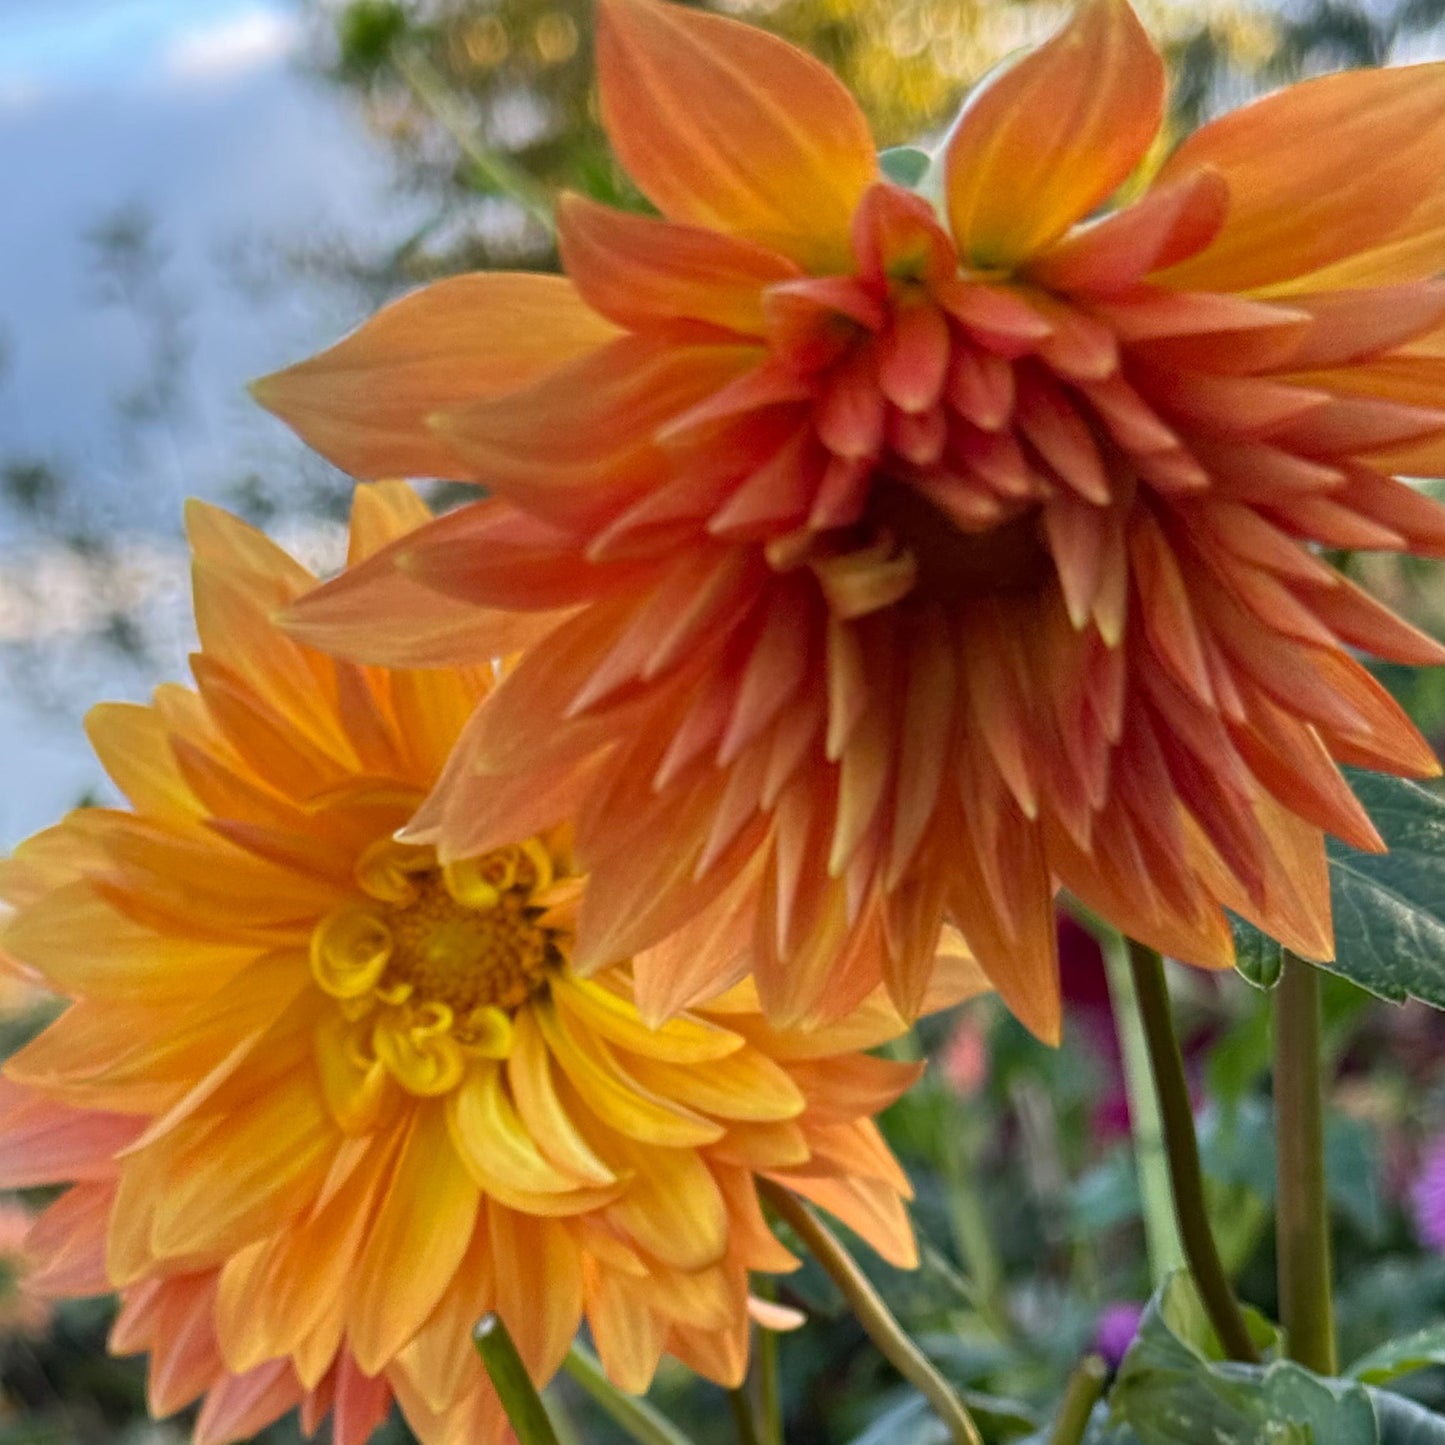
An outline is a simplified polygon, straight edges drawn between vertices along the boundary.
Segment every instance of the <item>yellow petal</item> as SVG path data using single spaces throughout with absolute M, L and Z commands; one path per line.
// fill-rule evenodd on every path
M 1126 0 L 1088 0 L 1054 38 L 987 80 L 967 104 L 948 143 L 945 162 L 948 214 L 961 255 L 981 268 L 1010 267 L 1050 244 L 1117 190 L 1142 159 L 1158 130 L 1163 113 L 1164 75 L 1162 61 Z

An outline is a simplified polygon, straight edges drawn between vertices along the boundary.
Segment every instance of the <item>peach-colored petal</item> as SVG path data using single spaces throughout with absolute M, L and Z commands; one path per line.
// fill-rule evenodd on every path
M 1109 197 L 1138 165 L 1160 126 L 1164 95 L 1164 65 L 1126 0 L 1089 0 L 1054 38 L 987 80 L 970 99 L 949 140 L 946 155 L 947 204 L 953 235 L 964 258 L 981 268 L 1007 267 L 1034 255 Z
M 604 123 L 621 162 L 640 187 L 668 218 L 736 235 L 779 251 L 810 269 L 830 269 L 847 262 L 848 227 L 857 201 L 877 172 L 873 144 L 864 118 L 843 86 L 815 59 L 750 26 L 657 0 L 605 0 L 599 7 L 597 50 Z
M 1411 214 L 1442 191 L 1435 162 L 1445 131 L 1445 67 L 1434 64 L 1346 72 L 1303 82 L 1224 115 L 1190 136 L 1166 163 L 1156 183 L 1179 180 L 1197 168 L 1210 167 L 1226 180 L 1230 197 L 1228 217 L 1214 240 L 1196 255 L 1162 271 L 1156 279 L 1173 288 L 1198 290 L 1319 289 L 1324 277 L 1310 278 L 1329 267 L 1328 286 L 1419 280 L 1438 272 L 1445 261 L 1445 239 L 1440 219 L 1422 221 L 1435 240 L 1423 253 L 1397 257 L 1395 265 L 1382 265 L 1380 254 L 1412 234 Z
M 253 395 L 338 466 L 358 477 L 468 477 L 471 473 L 427 426 L 434 412 L 516 390 L 608 342 L 616 329 L 586 306 L 565 279 L 527 274 L 485 273 L 447 278 L 392 303 L 331 349 L 253 384 Z

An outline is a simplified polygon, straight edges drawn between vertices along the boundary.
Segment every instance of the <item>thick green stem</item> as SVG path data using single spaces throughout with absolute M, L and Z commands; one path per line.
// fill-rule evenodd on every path
M 966 1406 L 903 1330 L 851 1255 L 806 1204 L 785 1188 L 770 1181 L 759 1180 L 759 1192 L 800 1239 L 834 1283 L 863 1328 L 881 1352 L 908 1382 L 921 1392 L 948 1429 L 954 1445 L 983 1445 L 983 1440 Z
M 1082 1360 L 1070 1376 L 1058 1416 L 1049 1437 L 1049 1445 L 1081 1445 L 1088 1427 L 1095 1405 L 1101 1396 L 1108 1377 L 1108 1368 L 1104 1360 L 1096 1355 L 1089 1355 Z
M 599 1360 L 581 1344 L 574 1343 L 563 1365 L 565 1371 L 621 1429 L 640 1445 L 691 1445 L 689 1439 L 644 1399 L 625 1394 L 608 1378 Z
M 1112 1011 L 1120 1046 L 1151 1279 L 1156 1289 L 1187 1264 L 1173 1203 L 1169 1164 L 1147 1040 L 1140 1015 L 1127 946 L 1121 934 L 1103 924 L 1096 932 L 1104 957 Z
M 761 1445 L 753 1402 L 746 1388 L 741 1387 L 728 1392 L 736 1429 L 739 1445 Z
M 1219 1256 L 1207 1212 L 1203 1174 L 1182 1055 L 1174 1029 L 1163 965 L 1158 953 L 1130 939 L 1128 946 L 1132 977 L 1154 1076 L 1176 1214 L 1185 1254 L 1203 1305 L 1227 1355 L 1234 1360 L 1257 1363 L 1259 1356 Z
M 558 1439 L 535 1387 L 504 1323 L 495 1313 L 488 1313 L 477 1324 L 474 1331 L 474 1341 L 509 1421 L 521 1445 L 559 1445 Z
M 1277 1252 L 1281 1316 L 1289 1357 L 1320 1374 L 1330 1376 L 1339 1371 L 1333 1318 L 1330 1225 L 1325 1172 L 1319 978 L 1313 966 L 1286 952 L 1274 999 L 1274 1092 L 1277 1166 Z
M 778 1334 L 775 1330 L 759 1326 L 755 1330 L 755 1364 L 762 1445 L 785 1445 L 781 1401 Z M 757 1281 L 757 1294 L 770 1301 L 775 1298 L 775 1289 L 771 1278 L 762 1278 Z

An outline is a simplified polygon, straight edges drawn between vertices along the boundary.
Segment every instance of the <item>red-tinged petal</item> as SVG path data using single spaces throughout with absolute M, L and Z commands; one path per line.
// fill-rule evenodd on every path
M 1445 285 L 1429 281 L 1408 285 L 1321 292 L 1307 295 L 1290 294 L 1290 308 L 1310 314 L 1312 322 L 1286 360 L 1291 371 L 1340 366 L 1364 360 L 1424 336 L 1445 317 Z M 1441 395 L 1439 375 L 1425 366 L 1422 378 L 1434 383 L 1433 390 L 1424 398 L 1427 402 Z M 1407 363 L 1398 369 L 1402 378 L 1410 369 Z
M 877 177 L 876 155 L 866 121 L 845 88 L 817 60 L 749 25 L 653 0 L 606 0 L 598 7 L 597 56 L 604 124 L 622 165 L 667 217 L 735 235 L 772 247 L 813 271 L 847 267 L 849 223 L 865 188 Z
M 657 339 L 630 335 L 552 373 L 528 388 L 437 414 L 434 425 L 488 487 L 563 528 L 588 530 L 609 519 L 665 478 L 665 465 L 653 439 L 662 427 L 748 370 L 758 359 L 752 348 L 730 345 L 672 345 Z
M 763 292 L 768 286 L 797 277 L 797 265 L 764 247 L 710 230 L 613 210 L 576 195 L 563 196 L 558 212 L 559 243 L 565 270 L 585 301 L 600 313 L 631 330 L 644 330 L 682 321 L 702 321 L 748 335 L 761 335 L 764 329 Z
M 357 477 L 415 476 L 466 479 L 471 471 L 429 427 L 428 418 L 439 410 L 514 391 L 600 347 L 617 334 L 613 326 L 588 308 L 565 279 L 531 274 L 486 273 L 448 278 L 394 302 L 329 350 L 253 384 L 254 396 L 330 460 Z
M 942 313 L 931 302 L 921 301 L 896 309 L 891 326 L 881 339 L 878 366 L 878 385 L 889 401 L 906 413 L 923 413 L 933 407 L 941 396 L 950 358 L 951 346 L 948 325 Z
M 1126 0 L 1089 0 L 1054 38 L 988 80 L 970 100 L 955 127 L 946 154 L 947 203 L 953 234 L 963 257 L 982 267 L 1010 267 L 1041 250 L 1110 196 L 1134 170 L 1153 141 L 1162 119 L 1165 81 L 1162 61 Z
M 1342 642 L 1390 660 L 1417 666 L 1445 666 L 1445 646 L 1406 622 L 1344 577 L 1338 577 L 1333 587 L 1310 593 L 1309 606 Z
M 1345 286 L 1356 267 L 1370 265 L 1371 253 L 1401 238 L 1413 211 L 1440 190 L 1436 160 L 1445 131 L 1445 66 L 1426 65 L 1351 71 L 1306 81 L 1224 115 L 1187 138 L 1162 169 L 1159 184 L 1178 180 L 1203 167 L 1213 168 L 1226 180 L 1231 201 L 1225 223 L 1208 247 L 1158 275 L 1171 288 L 1207 291 L 1308 288 L 1310 273 L 1339 264 L 1332 284 Z M 1445 256 L 1435 255 L 1434 262 L 1411 274 L 1381 277 L 1377 271 L 1363 275 L 1360 283 L 1419 279 L 1439 271 Z
M 1179 262 L 1208 244 L 1223 224 L 1228 206 L 1228 186 L 1217 173 L 1203 169 L 1172 184 L 1154 188 L 1134 204 L 1072 232 L 1029 264 L 1030 276 L 1057 292 L 1098 296 L 1111 296 L 1135 286 L 1155 269 Z
M 893 280 L 937 284 L 953 279 L 958 265 L 952 242 L 940 226 L 931 206 L 923 197 L 887 182 L 871 187 L 861 201 L 853 221 L 852 242 L 860 276 L 873 287 Z
M 1093 304 L 1092 312 L 1106 320 L 1122 340 L 1133 343 L 1228 333 L 1223 344 L 1233 347 L 1240 345 L 1237 333 L 1248 333 L 1257 329 L 1293 328 L 1302 334 L 1310 318 L 1308 312 L 1227 294 L 1195 294 L 1156 290 L 1125 298 L 1113 298 Z

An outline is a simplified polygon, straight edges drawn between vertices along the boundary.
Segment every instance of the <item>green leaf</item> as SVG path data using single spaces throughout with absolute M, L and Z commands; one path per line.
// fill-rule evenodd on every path
M 1231 914 L 1229 918 L 1234 937 L 1237 970 L 1246 981 L 1261 990 L 1271 990 L 1277 983 L 1282 969 L 1283 949 L 1280 943 L 1243 919 Z
M 1111 1399 L 1113 1422 L 1130 1426 L 1142 1445 L 1373 1445 L 1381 1445 L 1376 1415 L 1369 1393 L 1356 1381 L 1323 1379 L 1290 1362 L 1279 1361 L 1263 1367 L 1221 1363 L 1209 1358 L 1207 1332 L 1185 1276 L 1175 1276 L 1151 1303 L 1136 1340 L 1122 1366 Z
M 1404 1397 L 1382 1390 L 1369 1390 L 1370 1396 L 1377 1416 L 1379 1432 L 1379 1445 L 1445 1445 L 1445 1418 Z
M 1433 1365 L 1445 1365 L 1445 1325 L 1435 1325 L 1392 1340 L 1372 1350 L 1348 1368 L 1346 1374 L 1367 1384 L 1383 1384 L 1411 1372 Z
M 880 167 L 886 177 L 898 184 L 910 188 L 916 186 L 928 169 L 932 159 L 928 152 L 914 147 L 899 146 L 883 150 L 879 156 Z
M 1383 999 L 1396 1002 L 1412 997 L 1445 1010 L 1445 798 L 1417 784 L 1387 776 L 1346 768 L 1346 776 L 1391 851 L 1382 855 L 1365 854 L 1333 839 L 1327 840 L 1336 946 L 1336 959 L 1321 966 Z M 1280 946 L 1244 922 L 1234 923 L 1240 972 L 1259 987 L 1270 987 L 1270 949 Z
M 1445 1008 L 1445 800 L 1416 784 L 1393 778 L 1350 770 L 1349 780 L 1391 851 L 1383 855 L 1367 855 L 1332 840 L 1329 847 L 1337 958 L 1327 967 L 1380 997 L 1399 1002 L 1412 995 L 1438 1008 Z

